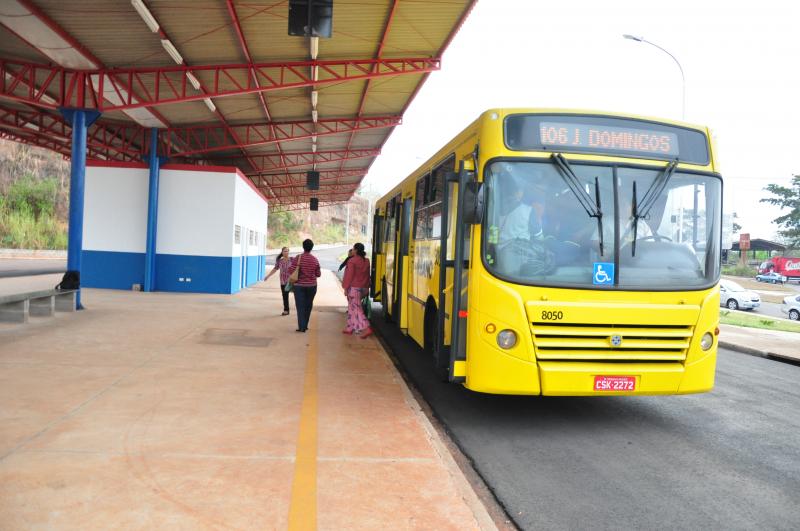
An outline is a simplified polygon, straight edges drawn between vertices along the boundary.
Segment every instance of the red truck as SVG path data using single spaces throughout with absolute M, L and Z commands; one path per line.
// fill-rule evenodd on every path
M 773 257 L 759 265 L 758 272 L 761 274 L 774 271 L 787 277 L 788 280 L 800 280 L 800 258 L 780 257 Z

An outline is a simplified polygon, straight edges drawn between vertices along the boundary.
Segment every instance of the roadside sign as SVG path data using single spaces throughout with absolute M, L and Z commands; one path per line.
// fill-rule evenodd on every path
M 748 233 L 741 233 L 740 236 L 739 246 L 742 251 L 750 248 L 750 234 Z

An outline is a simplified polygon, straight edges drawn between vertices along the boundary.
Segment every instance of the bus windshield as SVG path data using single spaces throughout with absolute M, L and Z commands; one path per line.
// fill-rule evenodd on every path
M 483 247 L 484 262 L 489 271 L 501 278 L 521 284 L 602 289 L 638 289 L 672 291 L 706 288 L 716 282 L 719 276 L 721 181 L 717 176 L 684 172 L 672 166 L 652 167 L 569 162 L 566 172 L 555 159 L 543 160 L 496 160 L 487 164 L 484 177 L 487 201 Z

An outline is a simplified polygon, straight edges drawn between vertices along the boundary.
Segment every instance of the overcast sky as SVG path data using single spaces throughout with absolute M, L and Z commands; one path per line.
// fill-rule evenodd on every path
M 383 193 L 399 182 L 487 108 L 512 106 L 590 109 L 681 119 L 682 107 L 680 70 L 670 56 L 648 44 L 622 39 L 624 33 L 641 36 L 667 50 L 679 60 L 685 75 L 686 101 L 685 120 L 712 128 L 725 185 L 725 212 L 737 212 L 744 233 L 750 231 L 753 237 L 773 238 L 776 228 L 771 222 L 781 211 L 757 200 L 768 195 L 761 190 L 769 183 L 788 184 L 793 173 L 800 173 L 800 67 L 800 40 L 797 27 L 800 16 L 799 2 L 767 0 L 761 2 L 677 0 L 666 2 L 571 0 L 548 2 L 529 0 L 480 0 L 443 57 L 442 71 L 432 74 L 404 117 L 404 124 L 395 130 L 363 184 Z

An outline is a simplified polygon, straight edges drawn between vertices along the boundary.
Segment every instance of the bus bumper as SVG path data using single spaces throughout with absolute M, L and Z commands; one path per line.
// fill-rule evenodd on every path
M 716 362 L 716 348 L 694 363 L 606 363 L 545 361 L 538 363 L 542 395 L 553 396 L 646 395 L 681 394 L 701 393 L 709 391 L 713 388 Z M 635 378 L 635 391 L 595 391 L 595 376 L 631 376 Z
M 556 396 L 656 395 L 686 394 L 707 392 L 713 388 L 716 362 L 716 347 L 710 352 L 693 363 L 670 362 L 666 363 L 619 363 L 544 361 L 537 363 L 527 362 L 495 351 L 493 356 L 479 356 L 468 361 L 466 387 L 474 391 L 487 393 Z M 595 380 L 596 376 L 626 376 L 635 378 L 635 389 L 631 391 L 595 391 Z M 488 366 L 482 369 L 472 364 L 482 359 Z

